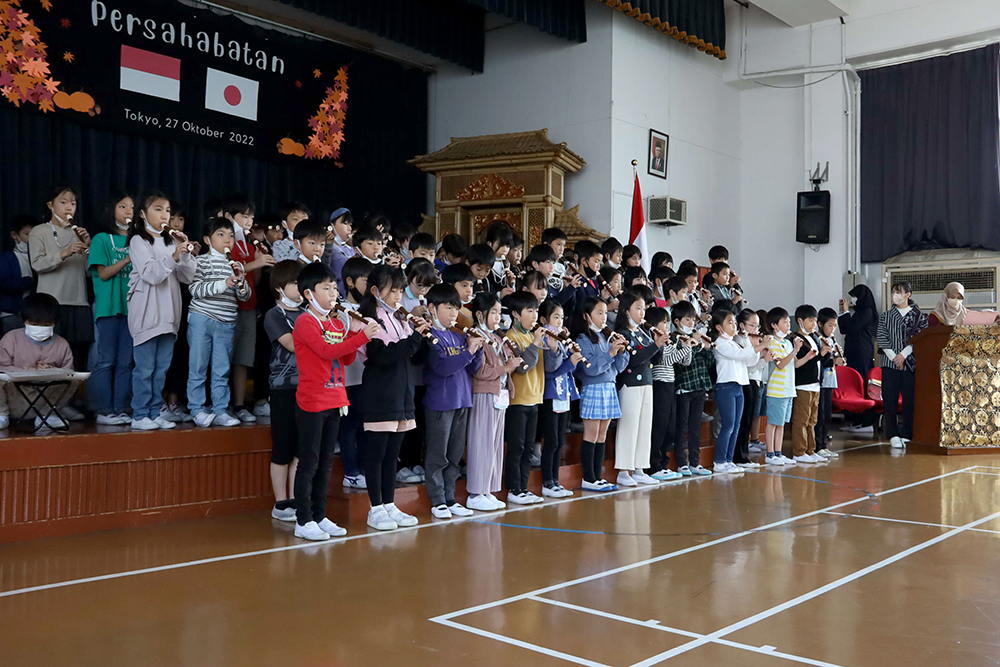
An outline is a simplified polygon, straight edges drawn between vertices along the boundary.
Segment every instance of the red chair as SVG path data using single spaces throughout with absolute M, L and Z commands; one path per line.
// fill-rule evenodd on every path
M 868 374 L 867 396 L 875 401 L 876 411 L 880 413 L 884 412 L 884 404 L 882 398 L 882 368 L 876 365 Z M 902 395 L 900 394 L 897 411 L 902 413 Z
M 864 413 L 876 406 L 876 402 L 864 396 L 864 384 L 861 375 L 855 370 L 847 366 L 836 366 L 836 371 L 838 387 L 834 390 L 832 400 L 834 412 L 846 412 L 858 414 Z

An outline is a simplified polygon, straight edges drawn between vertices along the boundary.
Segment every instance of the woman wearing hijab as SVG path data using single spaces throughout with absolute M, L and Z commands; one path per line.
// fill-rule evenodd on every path
M 868 375 L 874 365 L 874 342 L 879 315 L 872 292 L 866 285 L 860 284 L 849 291 L 850 300 L 840 299 L 840 313 L 838 319 L 838 326 L 845 338 L 844 349 L 847 366 L 855 370 L 862 376 L 863 384 L 867 382 Z M 873 433 L 874 415 L 859 415 L 852 424 L 841 429 L 855 433 Z
M 928 317 L 930 327 L 943 325 L 954 326 L 962 325 L 968 312 L 964 305 L 964 286 L 957 282 L 951 282 L 945 288 L 936 307 Z

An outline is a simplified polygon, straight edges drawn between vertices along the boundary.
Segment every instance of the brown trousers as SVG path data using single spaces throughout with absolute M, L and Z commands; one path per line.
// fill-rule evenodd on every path
M 819 404 L 819 392 L 813 392 L 798 390 L 793 402 L 793 406 L 791 422 L 793 443 L 793 456 L 800 456 L 807 453 L 812 454 L 816 451 L 815 428 L 818 420 Z

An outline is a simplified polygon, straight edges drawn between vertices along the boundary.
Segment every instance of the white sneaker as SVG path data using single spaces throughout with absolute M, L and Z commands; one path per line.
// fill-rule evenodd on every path
M 188 413 L 185 409 L 178 405 L 175 405 L 171 411 L 175 418 L 177 422 L 193 422 L 193 416 Z
M 398 528 L 398 524 L 390 518 L 383 505 L 371 508 L 367 520 L 367 525 L 372 528 L 377 530 L 384 531 L 394 530 Z
M 648 475 L 642 470 L 636 470 L 631 476 L 635 482 L 641 485 L 656 485 L 660 481 Z
M 527 505 L 534 504 L 533 496 L 529 496 L 527 492 L 518 494 L 508 493 L 507 500 L 508 503 L 520 505 Z
M 61 415 L 68 421 L 82 421 L 85 419 L 85 415 L 78 410 L 69 405 L 66 405 L 60 408 Z
M 843 426 L 840 430 L 855 434 L 874 434 L 874 426 L 864 426 L 850 425 L 848 426 Z
M 315 521 L 311 521 L 303 525 L 296 524 L 294 531 L 295 537 L 312 541 L 322 541 L 330 539 L 330 535 L 321 529 Z
M 424 482 L 426 475 L 425 470 L 422 465 L 417 465 L 412 468 L 413 472 L 420 476 L 420 482 Z
M 556 486 L 550 487 L 543 485 L 542 490 L 542 495 L 545 497 L 557 498 L 562 496 L 558 496 L 557 487 Z
M 691 466 L 682 466 L 678 468 L 678 471 L 682 477 L 688 477 L 693 476 L 693 472 Z
M 534 504 L 544 503 L 544 498 L 536 495 L 529 491 L 526 494 L 533 505 Z
M 442 504 L 440 505 L 434 506 L 430 509 L 433 517 L 439 519 L 452 519 L 452 513 L 446 505 Z
M 765 465 L 770 466 L 784 466 L 785 464 L 782 456 L 778 455 L 766 455 L 765 458 Z
M 121 420 L 121 415 L 109 414 L 111 415 L 97 414 L 96 419 L 96 423 L 100 425 L 120 425 L 124 423 Z
M 64 429 L 67 427 L 64 421 L 55 415 L 53 414 L 46 419 L 44 423 L 40 417 L 36 417 L 34 421 L 36 431 L 44 428 L 51 430 Z
M 218 426 L 229 427 L 235 426 L 241 424 L 241 420 L 226 413 L 223 413 L 215 416 L 214 425 Z
M 9 416 L 5 415 L 0 415 L 0 430 L 7 429 L 9 426 Z
M 205 412 L 201 412 L 194 416 L 194 422 L 197 427 L 208 427 L 212 424 L 215 419 L 216 415 L 213 413 Z
M 700 464 L 690 468 L 694 476 L 707 476 L 712 474 L 712 472 Z
M 144 417 L 144 418 L 137 420 L 133 418 L 130 424 L 132 430 L 145 431 L 157 430 L 161 426 L 155 421 L 148 417 Z
M 556 487 L 557 498 L 573 497 L 573 492 L 558 484 Z
M 890 439 L 890 444 L 891 448 L 896 449 L 901 449 L 905 448 L 905 444 L 901 438 L 897 436 L 895 436 Z
M 795 461 L 793 459 L 781 454 L 780 456 L 785 466 L 791 465 L 794 465 Z
M 252 423 L 257 421 L 257 418 L 249 411 L 245 408 L 241 408 L 236 412 L 235 417 L 239 422 L 248 423 Z
M 157 417 L 154 421 L 159 425 L 160 429 L 167 430 L 175 428 L 177 424 L 162 417 Z
M 793 457 L 793 461 L 796 463 L 813 464 L 817 462 L 809 453 Z
M 624 487 L 636 487 L 638 484 L 636 480 L 630 475 L 628 471 L 620 471 L 617 477 L 617 485 Z
M 255 416 L 265 417 L 269 417 L 271 413 L 269 401 L 261 401 L 256 404 L 253 412 Z
M 823 463 L 828 462 L 828 459 L 820 454 L 819 452 L 815 452 L 809 455 L 814 459 L 814 463 Z
M 344 476 L 342 485 L 344 488 L 367 489 L 366 478 L 362 473 L 356 476 Z
M 828 448 L 821 449 L 817 453 L 827 459 L 839 458 L 840 454 Z
M 498 508 L 493 501 L 491 501 L 488 495 L 480 495 L 470 496 L 467 502 L 467 508 L 474 510 L 483 512 L 494 511 Z
M 272 506 L 271 517 L 274 519 L 285 522 L 291 522 L 296 520 L 296 511 L 294 508 L 280 509 Z
M 505 509 L 507 505 L 504 501 L 502 501 L 497 498 L 491 493 L 490 494 L 486 494 L 489 499 L 494 505 L 495 509 L 499 510 L 500 509 Z
M 719 463 L 715 463 L 711 471 L 715 474 L 727 474 L 733 472 L 731 468 L 731 464 L 724 462 Z
M 401 527 L 407 527 L 417 525 L 418 521 L 416 517 L 405 513 L 398 509 L 393 502 L 383 505 L 383 506 L 390 519 Z
M 404 467 L 397 472 L 396 481 L 402 483 L 418 483 L 422 481 L 422 477 L 409 468 L 408 467 Z
M 739 467 L 745 470 L 750 469 L 755 469 L 763 467 L 761 464 L 754 462 L 746 462 L 748 463 L 743 463 L 735 464 Z
M 325 516 L 318 524 L 318 526 L 322 531 L 326 533 L 331 537 L 342 537 L 347 534 L 347 530 L 328 519 Z
M 472 516 L 474 513 L 469 509 L 468 509 L 457 502 L 447 508 L 453 516 L 462 517 Z

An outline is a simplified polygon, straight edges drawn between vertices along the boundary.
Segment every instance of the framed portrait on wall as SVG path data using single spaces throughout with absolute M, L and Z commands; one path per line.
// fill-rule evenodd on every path
M 661 178 L 666 179 L 669 142 L 669 136 L 656 130 L 650 129 L 649 134 L 648 159 L 648 173 Z

